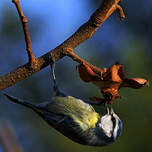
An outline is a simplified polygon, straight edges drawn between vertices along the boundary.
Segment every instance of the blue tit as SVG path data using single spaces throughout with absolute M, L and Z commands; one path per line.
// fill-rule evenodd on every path
M 81 144 L 93 146 L 102 146 L 110 144 L 114 142 L 121 135 L 122 129 L 122 122 L 119 118 L 114 112 L 113 110 L 109 111 L 108 109 L 106 114 L 102 116 L 94 110 L 94 108 L 89 104 L 77 98 L 70 96 L 63 97 L 59 96 L 54 97 L 53 101 L 43 103 L 41 104 L 35 105 L 25 101 L 20 100 L 14 97 L 7 94 L 5 94 L 8 98 L 9 99 L 14 102 L 22 105 L 27 107 L 31 109 L 41 116 L 46 122 L 64 135 L 72 140 Z
M 105 115 L 101 115 L 95 111 L 91 104 L 85 102 L 77 98 L 71 96 L 67 96 L 64 94 L 60 92 L 56 85 L 54 87 L 54 88 L 56 92 L 56 95 L 50 102 L 46 102 L 36 105 L 30 103 L 4 93 L 10 101 L 14 102 L 29 108 L 36 112 L 37 114 L 43 118 L 46 122 L 65 136 L 76 142 L 84 145 L 95 146 L 102 146 L 106 145 L 111 144 L 116 141 L 117 138 L 121 135 L 122 129 L 122 122 L 119 118 L 114 112 L 114 111 L 107 108 L 107 112 Z M 55 76 L 54 75 L 54 79 L 55 85 L 56 84 L 55 80 Z

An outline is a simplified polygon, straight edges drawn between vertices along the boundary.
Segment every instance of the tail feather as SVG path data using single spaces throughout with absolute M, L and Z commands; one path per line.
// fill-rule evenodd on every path
M 3 93 L 9 100 L 13 102 L 24 106 L 30 109 L 31 109 L 37 113 L 39 113 L 39 114 L 43 111 L 37 107 L 37 106 L 26 101 L 24 101 L 13 96 L 9 95 L 5 93 Z

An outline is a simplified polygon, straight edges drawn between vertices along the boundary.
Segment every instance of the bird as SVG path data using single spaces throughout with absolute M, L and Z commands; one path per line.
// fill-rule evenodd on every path
M 9 100 L 16 103 L 31 109 L 35 112 L 52 127 L 73 141 L 83 145 L 94 146 L 105 146 L 114 143 L 120 136 L 122 132 L 122 122 L 118 115 L 116 114 L 112 108 L 110 109 L 107 107 L 106 113 L 101 115 L 100 113 L 96 112 L 96 111 L 92 105 L 78 98 L 72 96 L 66 95 L 62 92 L 61 91 L 56 84 L 56 79 L 53 66 L 51 66 L 52 68 L 52 72 L 54 84 L 54 90 L 56 94 L 49 102 L 43 102 L 39 104 L 33 104 L 29 102 L 19 99 L 16 97 L 9 95 L 5 92 L 4 94 Z

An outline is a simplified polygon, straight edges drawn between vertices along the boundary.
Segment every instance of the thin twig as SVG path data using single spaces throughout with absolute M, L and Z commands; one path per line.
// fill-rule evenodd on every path
M 72 51 L 70 51 L 66 50 L 65 53 L 66 55 L 70 57 L 75 61 L 79 63 L 84 63 L 88 65 L 95 73 L 97 73 L 102 76 L 102 73 L 105 71 L 89 63 L 88 62 L 77 55 Z
M 34 55 L 32 50 L 32 46 L 29 32 L 28 27 L 28 20 L 25 15 L 24 15 L 22 10 L 21 7 L 19 0 L 12 0 L 12 1 L 15 5 L 17 9 L 20 19 L 22 23 L 24 34 L 25 38 L 26 48 L 29 60 L 29 61 L 31 64 L 32 65 L 35 63 L 36 59 Z
M 118 6 L 118 3 L 122 0 L 104 0 L 100 7 L 95 11 L 88 21 L 84 24 L 70 37 L 60 45 L 59 46 L 40 57 L 35 60 L 37 60 L 36 64 L 37 63 L 33 68 L 30 68 L 30 64 L 28 63 L 20 67 L 19 67 L 13 71 L 1 77 L 0 78 L 0 90 L 2 90 L 9 87 L 26 78 L 37 72 L 50 64 L 50 54 L 53 58 L 54 63 L 55 62 L 59 60 L 65 56 L 69 56 L 70 57 L 74 60 L 80 63 L 83 61 L 80 57 L 75 54 L 70 53 L 70 51 L 73 52 L 74 48 L 75 48 L 86 40 L 90 38 L 105 21 L 117 8 L 120 10 Z M 88 63 L 87 64 L 95 71 L 101 72 L 104 71 Z
M 119 5 L 117 5 L 117 9 L 119 9 L 120 17 L 122 20 L 125 18 L 125 15 L 123 10 L 121 6 Z

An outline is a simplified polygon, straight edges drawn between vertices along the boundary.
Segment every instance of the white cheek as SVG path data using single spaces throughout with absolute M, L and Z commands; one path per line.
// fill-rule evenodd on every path
M 103 130 L 106 135 L 106 136 L 111 137 L 112 136 L 111 132 L 113 129 L 113 123 L 112 125 L 111 117 L 109 116 L 105 116 L 101 118 L 101 123 L 99 123 L 99 127 L 103 129 Z
M 117 138 L 117 134 L 119 127 L 120 126 L 116 125 L 114 129 L 113 136 L 115 140 Z M 118 125 L 118 120 L 116 120 L 116 122 Z

